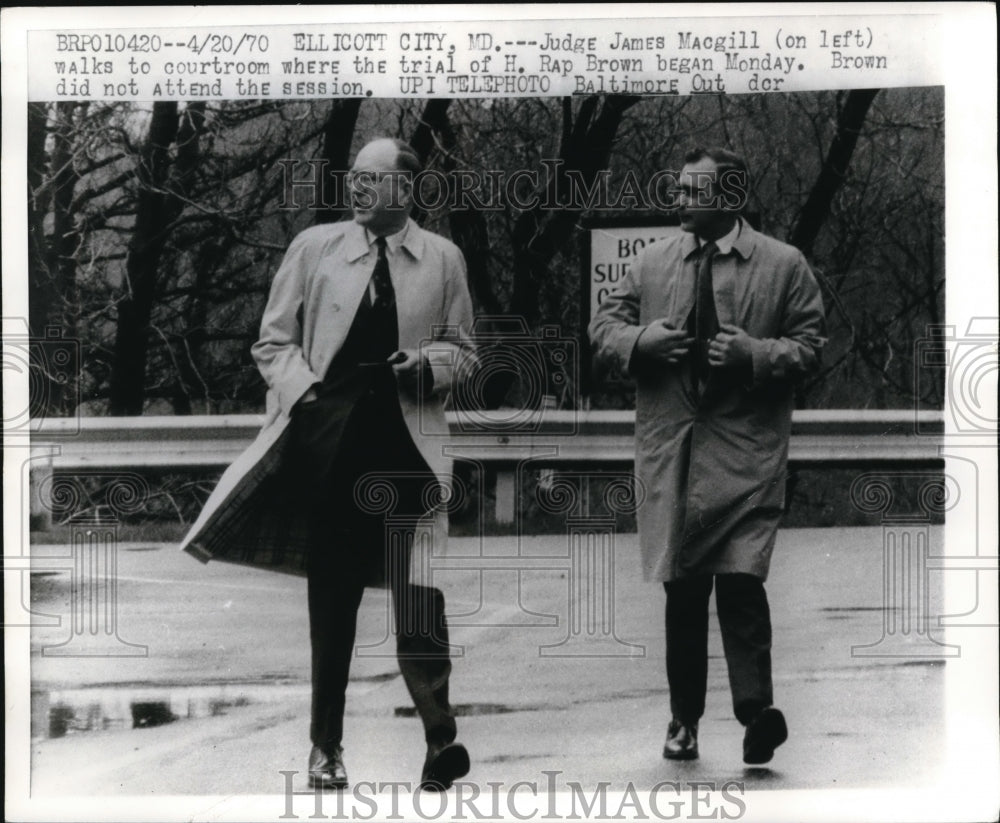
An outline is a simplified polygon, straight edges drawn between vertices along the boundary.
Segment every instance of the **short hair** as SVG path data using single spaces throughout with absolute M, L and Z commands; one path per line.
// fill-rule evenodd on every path
M 398 138 L 390 138 L 391 142 L 395 145 L 398 150 L 396 161 L 397 166 L 402 170 L 417 175 L 421 173 L 423 165 L 419 157 L 416 152 L 410 144 Z
M 746 162 L 741 155 L 722 147 L 704 147 L 698 146 L 687 152 L 684 158 L 685 165 L 695 163 L 705 158 L 712 160 L 716 164 L 719 181 L 728 173 L 734 172 L 743 189 L 742 204 L 738 211 L 741 211 L 748 201 L 750 189 L 750 176 Z

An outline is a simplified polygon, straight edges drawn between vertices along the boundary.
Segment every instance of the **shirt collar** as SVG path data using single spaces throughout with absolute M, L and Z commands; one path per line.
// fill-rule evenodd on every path
M 412 219 L 408 219 L 407 223 L 401 231 L 386 237 L 388 254 L 396 254 L 400 248 L 405 249 L 416 261 L 421 259 L 424 247 L 423 231 L 414 223 Z M 352 220 L 350 228 L 347 233 L 347 259 L 353 262 L 373 251 L 375 236 L 364 227 Z
M 715 241 L 719 255 L 727 255 L 732 251 L 734 244 L 741 232 L 742 222 L 738 217 L 733 226 L 729 232 Z
M 749 258 L 753 245 L 749 229 L 742 217 L 738 217 L 733 227 L 726 235 L 714 241 L 718 249 L 717 255 L 723 256 L 733 251 L 737 251 L 744 259 Z M 685 238 L 685 244 L 683 248 L 683 255 L 686 259 L 699 250 L 704 244 L 701 239 L 692 234 L 688 234 Z
M 396 254 L 400 248 L 405 246 L 405 242 L 409 231 L 409 220 L 403 227 L 403 228 L 395 233 L 390 235 L 385 235 L 387 250 L 390 254 Z M 375 242 L 377 237 L 365 227 L 365 238 L 368 246 L 372 246 Z

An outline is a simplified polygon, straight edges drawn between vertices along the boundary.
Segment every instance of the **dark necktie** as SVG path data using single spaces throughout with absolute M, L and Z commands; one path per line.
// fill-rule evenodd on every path
M 386 241 L 384 237 L 378 237 L 375 241 L 378 253 L 372 276 L 375 292 L 375 298 L 373 304 L 373 318 L 376 329 L 379 348 L 385 350 L 379 354 L 387 357 L 398 349 L 398 324 L 395 294 L 390 275 L 389 265 L 386 252 Z
M 702 383 L 707 379 L 710 369 L 708 359 L 708 344 L 720 330 L 714 302 L 712 275 L 712 259 L 719 249 L 713 241 L 703 245 L 697 267 L 694 335 L 696 339 L 696 348 L 695 367 L 696 375 Z
M 374 308 L 381 310 L 387 310 L 395 307 L 395 295 L 391 280 L 387 255 L 387 243 L 385 237 L 378 237 L 375 242 L 377 249 L 377 258 L 372 277 L 375 289 L 375 297 Z

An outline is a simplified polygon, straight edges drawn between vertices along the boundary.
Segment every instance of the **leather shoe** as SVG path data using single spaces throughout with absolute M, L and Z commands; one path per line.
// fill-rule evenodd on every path
M 334 789 L 346 789 L 348 785 L 348 779 L 343 760 L 343 748 L 338 746 L 325 750 L 317 746 L 313 746 L 310 753 L 308 771 L 308 782 L 310 788 Z
M 777 708 L 769 707 L 762 710 L 747 726 L 743 743 L 743 759 L 745 763 L 753 765 L 768 763 L 772 758 L 775 749 L 787 740 L 788 735 L 786 723 L 783 715 Z
M 698 723 L 687 724 L 675 719 L 669 723 L 667 738 L 663 750 L 663 758 L 677 760 L 686 760 L 697 759 L 699 755 L 697 737 Z
M 467 749 L 462 745 L 454 742 L 447 744 L 429 744 L 426 758 L 423 767 L 420 788 L 432 791 L 443 791 L 451 787 L 454 780 L 468 774 L 470 767 L 470 761 Z

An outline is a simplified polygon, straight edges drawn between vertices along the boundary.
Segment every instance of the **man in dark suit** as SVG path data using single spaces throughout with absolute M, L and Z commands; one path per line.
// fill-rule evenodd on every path
M 356 616 L 366 584 L 383 577 L 391 589 L 399 666 L 423 724 L 428 750 L 421 777 L 423 787 L 442 790 L 469 771 L 469 754 L 456 740 L 456 725 L 448 696 L 450 661 L 443 595 L 438 589 L 410 581 L 414 537 L 423 522 L 441 537 L 440 504 L 451 466 L 441 451 L 448 435 L 441 404 L 459 366 L 473 361 L 467 333 L 473 319 L 462 254 L 451 242 L 421 229 L 409 218 L 413 177 L 421 168 L 413 149 L 398 140 L 378 139 L 362 148 L 348 177 L 354 220 L 310 228 L 294 239 L 274 280 L 253 356 L 283 412 L 291 419 L 281 470 L 303 506 L 310 542 L 307 570 L 312 666 L 310 785 L 334 789 L 348 786 L 342 744 L 346 688 L 355 639 Z M 389 504 L 378 509 L 379 496 L 388 490 Z
M 782 512 L 795 382 L 817 368 L 826 330 L 819 287 L 800 251 L 753 230 L 739 214 L 748 196 L 747 168 L 742 158 L 725 149 L 695 150 L 688 154 L 680 176 L 679 209 L 683 234 L 652 244 L 637 258 L 620 287 L 606 299 L 589 327 L 598 355 L 616 362 L 637 379 L 636 470 L 646 494 L 638 515 L 645 578 L 662 582 L 666 593 L 666 658 L 672 716 L 663 753 L 669 760 L 698 758 L 697 726 L 705 709 L 709 599 L 714 585 L 735 716 L 745 726 L 743 757 L 748 764 L 766 763 L 787 736 L 785 718 L 773 704 L 770 612 L 763 585 Z

